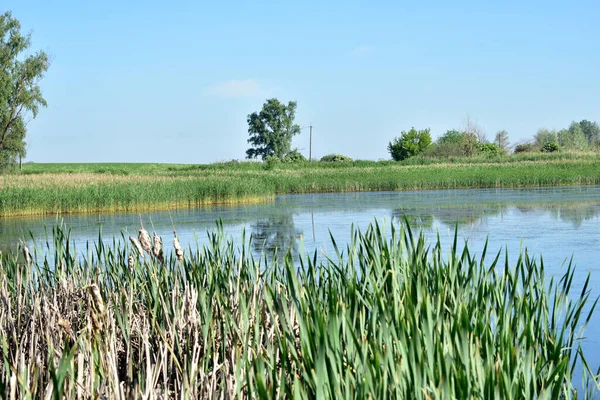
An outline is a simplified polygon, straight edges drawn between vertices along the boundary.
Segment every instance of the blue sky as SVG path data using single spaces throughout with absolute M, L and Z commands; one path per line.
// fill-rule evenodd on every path
M 404 129 L 430 127 L 434 138 L 453 128 L 460 128 L 469 116 L 492 138 L 496 130 L 507 129 L 513 143 L 531 137 L 540 127 L 563 128 L 573 120 L 587 119 L 600 121 L 600 1 L 406 1 L 336 2 L 310 1 L 279 2 L 222 1 L 218 2 L 154 1 L 51 1 L 3 0 L 0 11 L 10 10 L 32 36 L 33 48 L 47 51 L 54 60 L 41 86 L 49 104 L 28 127 L 28 162 L 164 162 L 203 163 L 244 158 L 247 145 L 246 115 L 259 109 L 266 98 L 298 101 L 297 122 L 302 126 L 313 125 L 313 156 L 340 153 L 362 159 L 388 158 L 387 143 Z M 308 129 L 293 141 L 295 146 L 308 156 Z

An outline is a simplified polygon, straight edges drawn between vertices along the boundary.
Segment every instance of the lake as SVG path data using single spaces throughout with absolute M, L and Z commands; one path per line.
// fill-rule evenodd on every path
M 538 258 L 543 255 L 546 273 L 550 275 L 562 275 L 571 256 L 577 268 L 573 293 L 581 289 L 588 272 L 592 271 L 591 286 L 594 298 L 600 294 L 600 186 L 511 189 L 482 189 L 402 192 L 381 192 L 277 196 L 273 202 L 249 205 L 209 207 L 191 210 L 178 210 L 147 213 L 82 215 L 71 215 L 60 217 L 46 217 L 8 218 L 0 220 L 0 248 L 14 247 L 20 237 L 28 237 L 28 231 L 41 240 L 45 235 L 43 226 L 51 227 L 62 220 L 72 231 L 72 237 L 78 249 L 84 250 L 86 241 L 97 240 L 100 227 L 105 241 L 111 241 L 114 235 L 137 235 L 141 219 L 146 229 L 151 231 L 153 227 L 161 235 L 168 249 L 172 244 L 173 223 L 184 248 L 207 240 L 207 231 L 215 231 L 215 222 L 220 219 L 226 232 L 240 244 L 242 229 L 253 236 L 253 250 L 259 257 L 265 248 L 270 254 L 275 248 L 314 252 L 332 255 L 330 231 L 340 246 L 349 239 L 351 224 L 363 230 L 376 219 L 384 225 L 397 224 L 406 217 L 415 228 L 421 227 L 425 235 L 433 240 L 437 234 L 449 249 L 457 226 L 460 243 L 468 242 L 471 251 L 480 254 L 487 238 L 489 239 L 488 258 L 492 259 L 498 251 L 508 250 L 510 261 L 515 261 L 521 248 Z M 586 333 L 586 340 L 584 345 L 592 368 L 600 366 L 600 310 L 591 321 Z

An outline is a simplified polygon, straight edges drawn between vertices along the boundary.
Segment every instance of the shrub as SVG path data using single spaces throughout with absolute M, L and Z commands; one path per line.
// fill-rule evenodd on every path
M 535 147 L 533 143 L 529 142 L 524 142 L 526 143 L 522 143 L 515 146 L 514 151 L 515 155 L 517 153 L 531 152 L 535 151 Z
M 544 144 L 541 149 L 541 152 L 551 153 L 552 152 L 556 152 L 560 150 L 560 146 L 556 143 L 550 142 L 548 142 Z
M 267 156 L 265 159 L 265 169 L 270 170 L 274 168 L 279 164 L 282 162 L 281 159 L 276 156 Z
M 283 161 L 288 163 L 303 162 L 307 161 L 306 157 L 296 149 L 291 151 L 284 157 Z
M 344 155 L 338 154 L 330 154 L 324 156 L 319 160 L 322 162 L 343 162 L 352 161 L 352 158 L 349 157 Z
M 492 157 L 497 156 L 501 154 L 501 150 L 499 146 L 495 143 L 479 143 L 477 147 L 478 151 L 484 156 L 487 157 Z
M 431 145 L 432 141 L 430 133 L 430 129 L 421 130 L 417 130 L 413 127 L 407 132 L 403 131 L 400 137 L 394 138 L 388 145 L 388 150 L 393 160 L 397 161 L 401 161 L 419 154 L 424 151 L 427 147 Z

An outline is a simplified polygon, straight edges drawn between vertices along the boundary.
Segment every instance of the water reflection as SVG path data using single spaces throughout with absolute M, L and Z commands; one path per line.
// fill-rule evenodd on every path
M 438 208 L 425 207 L 419 208 L 396 208 L 391 211 L 391 219 L 400 222 L 408 221 L 413 226 L 417 226 L 426 229 L 442 225 L 448 227 L 485 227 L 490 218 L 498 217 L 511 212 L 517 212 L 524 218 L 532 218 L 548 213 L 554 220 L 571 223 L 574 229 L 580 228 L 585 221 L 594 219 L 600 215 L 600 205 L 596 202 L 573 202 L 561 204 L 549 203 L 527 204 L 509 204 L 485 205 L 471 204 L 470 206 L 458 205 L 454 207 Z
M 277 255 L 279 258 L 289 250 L 295 254 L 298 252 L 298 245 L 299 241 L 303 236 L 303 232 L 295 227 L 293 216 L 292 214 L 281 214 L 257 221 L 251 225 L 252 239 L 252 248 L 257 253 L 265 252 L 267 257 L 271 257 Z
M 29 238 L 29 231 L 39 240 L 46 237 L 45 227 L 51 227 L 64 219 L 65 225 L 73 230 L 72 236 L 81 250 L 87 240 L 97 240 L 100 228 L 106 241 L 122 234 L 137 234 L 141 218 L 147 226 L 150 220 L 159 234 L 170 238 L 174 223 L 184 247 L 206 239 L 206 231 L 215 230 L 215 221 L 222 220 L 225 231 L 238 236 L 243 228 L 253 236 L 253 250 L 258 254 L 288 251 L 298 252 L 301 237 L 308 251 L 326 247 L 329 242 L 329 230 L 342 243 L 349 231 L 351 224 L 366 225 L 375 217 L 379 219 L 390 218 L 395 224 L 406 219 L 413 225 L 428 231 L 451 230 L 458 225 L 464 232 L 484 237 L 497 229 L 497 224 L 518 224 L 520 220 L 546 224 L 548 229 L 553 229 L 555 223 L 567 223 L 577 230 L 600 215 L 600 187 L 545 188 L 502 190 L 464 190 L 303 195 L 279 196 L 273 203 L 227 207 L 212 207 L 193 210 L 180 210 L 140 214 L 126 214 L 74 215 L 61 218 L 47 217 L 11 218 L 0 220 L 0 247 L 4 252 L 15 247 L 20 238 Z

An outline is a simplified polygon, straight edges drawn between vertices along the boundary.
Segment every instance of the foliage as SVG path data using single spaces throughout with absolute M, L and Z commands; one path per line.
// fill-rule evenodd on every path
M 19 156 L 23 157 L 26 152 L 25 146 L 26 126 L 29 119 L 37 116 L 39 108 L 48 105 L 42 95 L 39 84 L 49 66 L 48 56 L 42 51 L 29 55 L 27 51 L 31 44 L 31 38 L 29 34 L 23 36 L 20 31 L 21 27 L 19 21 L 12 17 L 10 11 L 0 15 L 0 168 L 16 160 Z
M 587 149 L 588 145 L 588 141 L 579 123 L 574 121 L 570 125 L 568 129 L 562 129 L 557 133 L 558 143 L 562 148 L 579 150 L 583 150 Z
M 438 137 L 437 143 L 440 144 L 446 144 L 451 143 L 460 144 L 463 139 L 464 132 L 463 132 L 456 130 L 447 130 L 439 139 Z
M 540 128 L 537 132 L 534 137 L 534 145 L 537 150 L 541 149 L 543 147 L 547 144 L 554 144 L 559 145 L 558 136 L 557 132 L 553 130 L 549 130 L 545 128 Z
M 387 161 L 318 162 L 312 163 L 285 163 L 276 159 L 273 170 L 266 169 L 267 163 L 251 162 L 223 163 L 208 165 L 106 164 L 24 164 L 23 175 L 12 174 L 4 176 L 0 183 L 0 216 L 121 211 L 133 212 L 147 210 L 199 207 L 203 205 L 269 201 L 277 194 L 434 189 L 596 184 L 600 183 L 600 153 L 565 152 L 555 153 L 527 153 L 504 157 L 434 158 L 414 157 L 401 162 Z M 426 164 L 419 168 L 406 168 L 418 164 Z
M 351 157 L 340 154 L 329 154 L 324 156 L 319 160 L 322 162 L 347 162 L 352 161 Z
M 274 98 L 266 100 L 260 112 L 254 112 L 247 117 L 249 137 L 248 142 L 252 145 L 246 152 L 247 158 L 260 158 L 265 161 L 268 156 L 273 156 L 282 160 L 291 150 L 292 137 L 300 133 L 300 126 L 294 123 L 296 106 L 296 102 L 290 101 L 287 106 Z
M 556 152 L 560 150 L 560 146 L 556 143 L 552 142 L 547 142 L 542 146 L 541 151 L 547 153 Z
M 400 137 L 394 138 L 388 145 L 388 150 L 393 160 L 397 161 L 401 161 L 419 154 L 423 152 L 427 147 L 431 145 L 432 141 L 429 128 L 422 130 L 416 130 L 413 126 L 408 132 L 404 131 L 402 132 Z
M 208 234 L 208 244 L 184 251 L 179 262 L 172 249 L 164 248 L 164 261 L 117 238 L 86 244 L 87 252 L 79 253 L 69 233 L 57 227 L 30 261 L 6 257 L 0 270 L 0 295 L 4 309 L 0 322 L 3 362 L 0 366 L 0 395 L 4 398 L 82 398 L 91 393 L 100 398 L 280 398 L 317 399 L 342 398 L 448 399 L 487 398 L 526 399 L 573 398 L 578 396 L 572 383 L 575 367 L 589 371 L 580 342 L 585 324 L 593 314 L 589 275 L 582 288 L 571 286 L 576 271 L 570 263 L 562 276 L 548 280 L 542 263 L 524 252 L 511 264 L 507 253 L 488 256 L 485 249 L 476 257 L 466 244 L 459 247 L 457 234 L 448 250 L 438 240 L 430 244 L 407 225 L 384 227 L 375 222 L 363 232 L 353 228 L 345 252 L 331 239 L 337 255 L 329 259 L 301 255 L 298 263 L 290 256 L 254 259 L 247 240 L 235 241 L 226 237 L 221 226 Z
M 514 149 L 514 153 L 516 154 L 521 153 L 532 152 L 536 150 L 536 147 L 534 143 L 530 142 L 525 142 L 523 143 L 517 144 Z
M 598 146 L 600 143 L 600 125 L 596 122 L 591 122 L 587 120 L 581 120 L 579 124 L 590 146 Z
M 494 140 L 494 142 L 498 147 L 501 153 L 502 154 L 506 154 L 509 152 L 510 144 L 509 136 L 507 131 L 505 130 L 501 130 L 496 133 Z
M 496 143 L 478 143 L 477 147 L 477 151 L 482 155 L 485 157 L 494 157 L 499 155 L 503 153 L 502 152 L 499 147 Z
M 454 157 L 469 157 L 477 155 L 479 142 L 476 135 L 472 133 L 463 132 L 455 130 L 449 130 L 437 140 L 437 142 L 426 152 L 426 156 L 431 157 L 447 158 Z
M 293 162 L 291 163 L 303 162 L 307 161 L 307 158 L 301 153 L 296 149 L 295 149 L 291 151 L 284 157 L 283 161 L 286 162 Z

